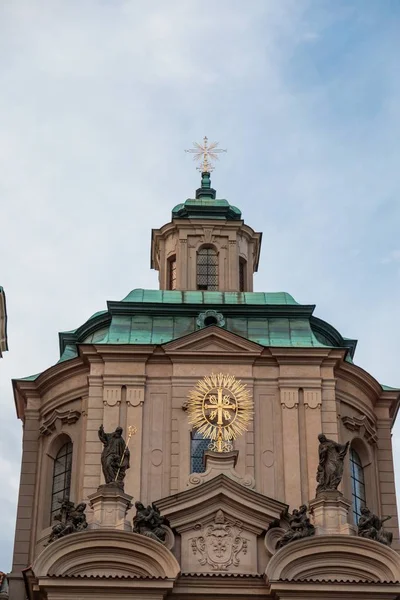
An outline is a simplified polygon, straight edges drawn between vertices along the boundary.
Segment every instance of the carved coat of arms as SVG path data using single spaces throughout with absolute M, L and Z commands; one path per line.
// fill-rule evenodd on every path
M 192 550 L 195 555 L 199 555 L 198 559 L 201 565 L 210 565 L 213 570 L 224 571 L 228 570 L 230 565 L 238 566 L 240 562 L 239 553 L 247 554 L 247 540 L 242 537 L 242 524 L 238 521 L 231 521 L 226 519 L 223 512 L 219 510 L 216 515 L 213 523 L 206 525 L 197 524 L 194 529 L 199 531 L 199 535 L 191 539 L 191 544 Z

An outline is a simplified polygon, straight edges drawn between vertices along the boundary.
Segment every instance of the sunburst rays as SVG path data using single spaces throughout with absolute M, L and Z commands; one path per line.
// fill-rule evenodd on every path
M 209 375 L 198 381 L 194 389 L 190 392 L 188 402 L 188 416 L 189 422 L 203 437 L 213 440 L 221 439 L 227 442 L 235 439 L 246 431 L 254 413 L 254 405 L 250 392 L 245 384 L 238 380 L 232 375 L 219 373 Z M 220 424 L 213 422 L 220 407 L 221 420 Z

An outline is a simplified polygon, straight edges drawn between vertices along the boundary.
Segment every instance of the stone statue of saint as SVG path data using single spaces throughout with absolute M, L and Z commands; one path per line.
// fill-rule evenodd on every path
M 130 453 L 122 436 L 123 428 L 117 427 L 115 431 L 111 433 L 105 433 L 103 425 L 100 425 L 98 432 L 98 436 L 104 446 L 101 457 L 102 469 L 106 484 L 115 484 L 122 488 L 124 487 L 124 480 L 126 472 L 130 465 Z
M 167 533 L 165 528 L 168 524 L 167 519 L 161 515 L 159 510 L 155 504 L 149 505 L 146 507 L 139 501 L 135 502 L 136 511 L 136 515 L 133 521 L 133 532 L 141 534 L 163 543 L 165 542 L 166 534 Z
M 57 539 L 69 534 L 85 530 L 88 526 L 85 515 L 86 503 L 81 503 L 76 506 L 68 500 L 59 500 L 60 505 L 60 511 L 54 517 L 55 524 L 53 526 L 48 540 L 47 545 Z
M 370 539 L 377 541 L 385 545 L 390 546 L 393 539 L 393 533 L 384 530 L 383 523 L 392 518 L 389 516 L 382 519 L 370 511 L 366 506 L 361 509 L 361 516 L 358 523 L 358 535 Z
M 320 443 L 319 446 L 319 463 L 317 471 L 316 479 L 318 483 L 316 493 L 324 491 L 336 490 L 342 478 L 343 472 L 343 462 L 349 446 L 349 441 L 344 445 L 339 444 L 332 440 L 327 439 L 324 434 L 320 434 L 318 437 Z
M 283 536 L 278 541 L 276 547 L 278 550 L 290 542 L 314 535 L 315 533 L 315 528 L 311 523 L 307 515 L 307 505 L 303 505 L 298 509 L 294 509 L 292 515 L 289 520 L 289 528 Z

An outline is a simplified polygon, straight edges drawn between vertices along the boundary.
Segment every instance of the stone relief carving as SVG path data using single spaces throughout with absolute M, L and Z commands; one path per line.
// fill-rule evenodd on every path
M 77 410 L 61 410 L 55 409 L 50 416 L 43 420 L 39 430 L 40 434 L 45 436 L 50 435 L 52 431 L 54 431 L 56 427 L 56 422 L 58 419 L 64 424 L 70 425 L 75 423 L 81 416 L 81 412 Z
M 225 323 L 225 319 L 222 313 L 221 313 L 211 309 L 200 313 L 199 314 L 196 321 L 197 328 L 201 328 L 205 327 L 209 325 L 216 325 L 220 327 L 224 327 Z
M 135 407 L 140 406 L 144 404 L 144 389 L 142 388 L 136 388 L 128 387 L 127 392 L 127 402 L 128 406 L 132 406 Z
M 104 390 L 104 397 L 103 402 L 104 406 L 108 406 L 111 407 L 122 404 L 121 403 L 121 386 L 117 386 L 119 387 L 105 387 Z
M 242 536 L 242 524 L 238 521 L 232 521 L 226 518 L 222 510 L 218 510 L 214 519 L 214 522 L 206 525 L 198 524 L 193 528 L 200 534 L 195 537 L 191 538 L 191 546 L 193 554 L 198 558 L 199 563 L 203 566 L 207 564 L 215 571 L 227 571 L 231 565 L 238 566 L 240 563 L 240 554 L 247 554 L 248 540 Z
M 214 228 L 204 228 L 204 233 L 202 237 L 201 238 L 201 242 L 203 243 L 207 243 L 207 244 L 211 243 L 215 241 L 215 237 L 212 235 L 213 229 Z
M 280 524 L 280 519 L 276 519 L 271 522 L 267 530 L 264 540 L 264 544 L 268 553 L 272 555 L 277 551 L 277 544 L 286 533 L 287 532 Z
M 305 390 L 304 393 L 304 405 L 306 409 L 315 409 L 320 408 L 322 403 L 321 394 L 320 390 Z
M 151 451 L 151 462 L 153 466 L 157 467 L 161 465 L 163 461 L 163 453 L 162 449 L 158 448 L 156 448 Z
M 297 388 L 292 390 L 281 390 L 281 404 L 283 409 L 289 409 L 298 408 L 299 401 L 298 396 L 298 392 Z
M 318 485 L 316 489 L 316 493 L 329 490 L 336 490 L 341 481 L 343 474 L 343 464 L 349 445 L 349 441 L 344 445 L 339 444 L 334 441 L 329 439 L 323 434 L 319 434 L 319 465 L 318 465 L 316 478 Z
M 50 544 L 53 541 L 71 533 L 77 532 L 85 530 L 88 526 L 85 515 L 86 503 L 80 503 L 75 507 L 74 503 L 68 500 L 59 500 L 60 504 L 61 504 L 59 513 L 54 516 L 54 520 L 57 521 L 53 526 L 48 541 L 46 545 Z
M 269 450 L 265 450 L 262 454 L 262 461 L 264 466 L 268 468 L 271 468 L 274 464 L 274 455 L 273 451 Z
M 388 516 L 382 519 L 370 511 L 366 506 L 361 509 L 361 516 L 358 523 L 358 536 L 374 540 L 388 546 L 391 545 L 393 538 L 393 533 L 386 531 L 383 527 L 383 523 L 392 517 Z
M 352 431 L 358 431 L 361 436 L 364 437 L 367 442 L 372 445 L 377 443 L 377 433 L 375 427 L 371 423 L 367 417 L 364 415 L 360 417 L 343 416 L 342 421 L 346 428 Z

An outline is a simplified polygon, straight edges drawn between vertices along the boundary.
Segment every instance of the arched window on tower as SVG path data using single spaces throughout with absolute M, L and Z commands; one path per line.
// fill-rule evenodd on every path
M 168 289 L 171 290 L 176 290 L 176 255 L 172 255 L 168 260 L 168 271 L 167 269 L 168 277 Z
M 206 438 L 199 434 L 197 430 L 191 431 L 191 473 L 197 473 L 204 472 L 205 468 L 203 460 L 204 453 L 207 449 L 211 441 L 210 439 Z
M 365 486 L 364 471 L 359 454 L 352 448 L 350 448 L 350 473 L 352 488 L 352 506 L 354 521 L 357 525 L 361 514 L 361 510 L 366 504 Z
M 67 441 L 59 450 L 54 460 L 53 473 L 50 522 L 52 523 L 55 514 L 60 511 L 61 502 L 70 498 L 72 463 L 72 457 L 73 445 L 71 441 Z
M 218 256 L 216 250 L 211 247 L 203 247 L 198 250 L 197 255 L 197 289 L 199 290 L 218 291 Z
M 239 258 L 239 291 L 241 292 L 245 292 L 246 290 L 246 260 L 243 258 Z

